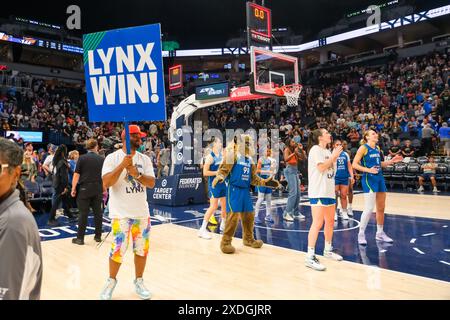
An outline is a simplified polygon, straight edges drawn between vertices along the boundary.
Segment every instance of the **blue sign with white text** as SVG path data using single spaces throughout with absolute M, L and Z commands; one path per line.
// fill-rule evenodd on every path
M 142 26 L 87 34 L 83 36 L 84 61 L 89 118 L 90 122 L 107 121 L 133 121 L 155 121 L 166 120 L 164 81 L 161 44 L 160 24 Z

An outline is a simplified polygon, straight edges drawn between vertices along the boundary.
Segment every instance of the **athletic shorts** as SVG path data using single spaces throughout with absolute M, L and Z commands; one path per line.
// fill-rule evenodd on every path
M 219 198 L 226 197 L 226 191 L 227 191 L 225 183 L 218 183 L 215 188 L 210 184 L 208 185 L 209 193 L 209 197 L 212 198 Z
M 256 189 L 258 193 L 267 194 L 272 194 L 272 188 L 267 187 L 263 186 L 257 186 Z
M 335 183 L 336 187 L 337 185 L 341 185 L 348 186 L 349 184 L 349 179 L 348 177 L 346 178 L 335 178 Z
M 311 206 L 324 206 L 322 207 L 334 206 L 336 203 L 336 199 L 334 198 L 309 198 Z
M 133 250 L 134 254 L 144 257 L 148 256 L 149 244 L 149 237 L 151 225 L 150 221 L 150 217 L 147 218 L 137 219 L 124 218 L 126 219 L 112 219 L 111 224 L 113 239 L 110 255 L 110 259 L 118 263 L 122 263 L 123 257 L 127 249 L 130 235 L 131 234 L 133 245 Z
M 383 175 L 363 174 L 361 181 L 363 190 L 364 193 L 377 192 L 387 192 L 387 190 L 385 182 Z
M 226 201 L 227 203 L 227 213 L 253 212 L 254 210 L 251 196 L 249 188 L 241 188 L 233 186 L 228 186 L 228 192 Z
M 429 180 L 432 178 L 430 177 L 435 177 L 435 174 L 433 173 L 424 173 L 421 175 L 425 180 Z

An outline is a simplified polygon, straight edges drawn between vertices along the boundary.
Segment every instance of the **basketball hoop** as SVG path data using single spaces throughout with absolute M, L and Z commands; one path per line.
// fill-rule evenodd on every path
M 302 89 L 302 85 L 298 84 L 290 84 L 292 85 L 287 85 L 276 89 L 275 93 L 279 96 L 285 96 L 287 100 L 287 105 L 290 106 L 297 106 L 298 104 L 298 99 Z

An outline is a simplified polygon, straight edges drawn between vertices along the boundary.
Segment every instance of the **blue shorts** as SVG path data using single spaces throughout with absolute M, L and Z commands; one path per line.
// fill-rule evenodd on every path
M 252 212 L 254 211 L 253 204 L 251 199 L 250 188 L 241 188 L 229 185 L 227 189 L 227 200 L 226 198 L 227 205 L 226 207 L 227 213 Z
M 219 183 L 215 186 L 217 187 L 212 187 L 212 185 L 210 184 L 208 185 L 209 191 L 209 197 L 212 198 L 219 198 L 226 197 L 227 188 L 226 187 L 225 183 Z
M 361 181 L 363 190 L 364 193 L 377 192 L 387 192 L 387 190 L 385 182 L 383 175 L 363 174 Z
M 261 186 L 257 186 L 259 187 L 256 187 L 256 189 L 258 192 L 259 193 L 268 194 L 272 194 L 272 189 L 268 187 Z
M 433 173 L 423 173 L 421 176 L 426 180 L 430 180 L 431 177 L 435 177 L 435 174 Z
M 322 207 L 334 206 L 336 203 L 336 199 L 334 198 L 309 198 L 311 206 L 324 206 Z
M 348 186 L 349 184 L 349 177 L 345 178 L 337 178 L 336 176 L 335 180 L 335 184 L 336 186 L 339 185 L 343 185 Z

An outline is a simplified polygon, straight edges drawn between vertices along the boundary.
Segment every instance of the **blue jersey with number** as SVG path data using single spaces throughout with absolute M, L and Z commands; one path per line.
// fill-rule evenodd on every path
M 222 153 L 219 153 L 219 155 L 215 155 L 214 152 L 210 151 L 212 152 L 210 154 L 213 159 L 213 161 L 210 165 L 210 171 L 217 171 L 221 162 L 222 162 Z M 210 176 L 209 179 L 209 184 L 212 184 L 213 179 L 214 181 L 215 176 Z
M 244 156 L 238 156 L 237 160 L 229 176 L 229 181 L 230 185 L 242 188 L 249 188 L 251 180 L 251 159 Z
M 343 151 L 342 151 L 338 158 L 337 159 L 337 164 L 335 178 L 338 179 L 347 179 L 351 176 L 348 167 L 349 157 L 347 153 Z
M 253 206 L 251 198 L 250 190 L 251 178 L 251 159 L 244 156 L 238 156 L 237 160 L 232 169 L 228 177 L 227 204 L 227 212 L 232 213 L 253 212 Z
M 374 167 L 378 169 L 378 174 L 376 175 L 381 175 L 382 177 L 381 162 L 381 155 L 380 151 L 378 147 L 372 148 L 367 144 L 364 144 L 364 146 L 367 150 L 362 158 L 361 164 L 365 167 L 368 168 L 372 168 Z
M 373 174 L 364 172 L 361 179 L 362 183 L 363 193 L 377 192 L 385 192 L 387 191 L 384 178 L 382 172 L 381 163 L 382 159 L 380 150 L 378 147 L 372 148 L 367 144 L 365 144 L 366 151 L 361 161 L 361 165 L 367 168 L 374 168 L 374 167 L 378 169 L 378 174 Z

